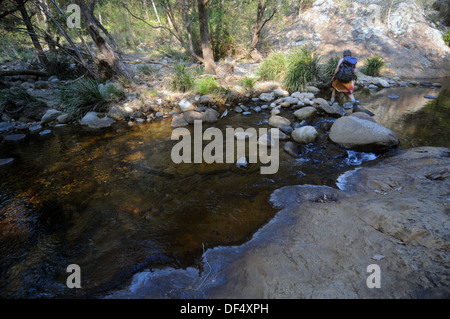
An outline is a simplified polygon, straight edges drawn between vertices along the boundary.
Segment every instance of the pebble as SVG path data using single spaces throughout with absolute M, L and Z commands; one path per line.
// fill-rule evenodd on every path
M 388 96 L 388 98 L 393 99 L 397 99 L 400 97 L 398 95 L 392 94 Z
M 43 127 L 39 124 L 36 124 L 29 126 L 29 128 L 28 128 L 31 133 L 34 133 L 40 131 L 42 128 Z
M 51 132 L 51 130 L 50 129 L 46 129 L 46 130 L 39 132 L 40 137 L 41 136 L 45 136 L 50 134 Z

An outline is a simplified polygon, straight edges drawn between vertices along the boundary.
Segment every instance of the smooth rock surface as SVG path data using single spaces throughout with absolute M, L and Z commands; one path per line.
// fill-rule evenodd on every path
M 330 130 L 329 137 L 332 141 L 347 149 L 366 152 L 383 152 L 399 144 L 399 140 L 396 133 L 376 123 L 353 116 L 347 116 L 338 119 L 334 122 Z

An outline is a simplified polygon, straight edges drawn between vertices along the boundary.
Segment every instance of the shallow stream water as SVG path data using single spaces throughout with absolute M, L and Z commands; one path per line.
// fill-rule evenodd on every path
M 336 186 L 337 177 L 350 169 L 387 156 L 346 151 L 328 140 L 326 130 L 335 119 L 318 118 L 309 123 L 319 131 L 319 137 L 314 143 L 304 146 L 299 158 L 293 158 L 280 148 L 280 168 L 274 175 L 260 175 L 260 164 L 250 164 L 246 167 L 238 167 L 234 164 L 174 164 L 170 155 L 171 149 L 178 142 L 170 140 L 172 130 L 169 118 L 154 122 L 129 126 L 125 123 L 117 123 L 110 128 L 97 131 L 72 126 L 53 128 L 50 135 L 29 134 L 25 141 L 12 145 L 0 143 L 0 158 L 15 158 L 14 163 L 0 168 L 0 297 L 5 298 L 101 297 L 113 290 L 127 285 L 132 275 L 145 269 L 201 267 L 200 259 L 205 249 L 223 245 L 238 245 L 248 240 L 258 229 L 272 218 L 277 211 L 267 202 L 271 193 L 282 186 L 304 184 Z M 401 140 L 400 149 L 425 145 L 450 147 L 449 135 L 450 131 L 450 80 L 441 78 L 442 88 L 392 88 L 374 91 L 362 90 L 355 93 L 363 106 L 374 112 L 376 121 L 396 132 Z M 203 125 L 203 129 L 214 127 L 224 130 L 228 125 L 237 128 L 268 128 L 269 111 L 265 111 L 247 116 L 230 111 L 228 115 L 214 124 Z M 82 289 L 68 289 L 66 267 L 71 264 L 80 265 L 82 277 Z M 292 111 L 282 110 L 281 115 L 293 120 Z M 424 95 L 440 96 L 435 100 L 425 99 Z M 387 97 L 392 94 L 399 96 L 395 101 Z

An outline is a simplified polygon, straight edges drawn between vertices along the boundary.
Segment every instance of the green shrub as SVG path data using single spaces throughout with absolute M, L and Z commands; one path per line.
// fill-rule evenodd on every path
M 286 74 L 284 80 L 284 84 L 286 88 L 290 91 L 300 91 L 304 89 L 308 82 L 315 80 L 319 77 L 321 68 L 320 63 L 320 57 L 314 50 L 307 46 L 300 47 L 302 48 L 295 49 L 290 52 L 288 56 L 288 65 Z
M 168 77 L 168 83 L 173 90 L 180 91 L 184 92 L 191 89 L 193 85 L 193 79 L 191 73 L 187 70 L 183 64 L 178 64 L 174 66 L 173 71 Z
M 273 52 L 265 59 L 263 61 L 260 65 L 256 73 L 256 74 L 261 80 L 272 81 L 282 80 L 283 79 L 287 69 L 287 61 L 286 54 L 282 52 Z
M 211 93 L 214 93 L 218 91 L 219 87 L 216 82 L 214 77 L 212 76 L 208 76 L 197 79 L 195 82 L 195 89 L 198 93 L 203 95 Z
M 361 68 L 361 72 L 367 75 L 371 76 L 375 76 L 379 75 L 380 69 L 386 64 L 383 58 L 384 57 L 378 56 L 380 55 L 376 55 L 366 59 L 364 67 Z
M 443 39 L 446 44 L 446 45 L 450 47 L 450 31 L 447 32 L 447 33 L 443 35 Z
M 74 115 L 75 116 L 79 116 L 90 111 L 101 111 L 105 110 L 106 106 L 109 102 L 116 102 L 125 99 L 125 92 L 112 84 L 103 85 L 92 79 L 81 79 L 73 83 L 62 87 L 59 89 L 59 99 L 62 107 L 65 111 Z

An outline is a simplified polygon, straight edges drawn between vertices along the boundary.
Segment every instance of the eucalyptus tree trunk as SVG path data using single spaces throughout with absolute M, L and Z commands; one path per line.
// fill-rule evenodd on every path
M 216 66 L 214 62 L 214 58 L 213 53 L 211 46 L 209 30 L 208 25 L 208 19 L 206 6 L 209 0 L 197 0 L 198 5 L 199 23 L 201 42 L 202 51 L 205 67 L 205 72 L 214 75 L 216 74 Z

